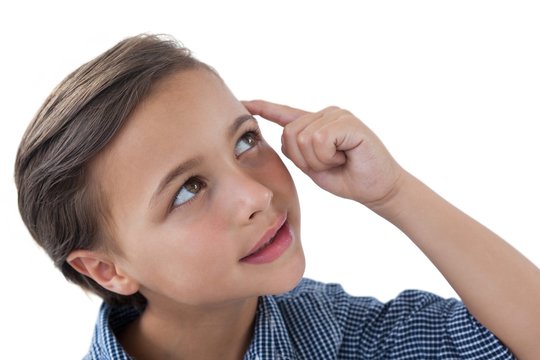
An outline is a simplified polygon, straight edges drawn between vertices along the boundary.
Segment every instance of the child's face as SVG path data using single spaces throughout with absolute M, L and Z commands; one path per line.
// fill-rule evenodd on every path
M 289 290 L 297 283 L 304 271 L 304 257 L 300 242 L 300 218 L 298 198 L 293 182 L 286 168 L 272 148 L 256 135 L 257 123 L 217 76 L 206 70 L 193 70 L 172 75 L 157 84 L 148 98 L 137 107 L 120 133 L 98 157 L 92 169 L 92 175 L 104 192 L 114 240 L 119 250 L 113 255 L 116 266 L 133 281 L 150 302 L 171 302 L 195 305 L 215 303 Z M 265 235 L 272 236 L 286 218 L 285 224 L 273 243 L 257 256 L 246 257 Z M 286 231 L 288 223 L 290 235 Z

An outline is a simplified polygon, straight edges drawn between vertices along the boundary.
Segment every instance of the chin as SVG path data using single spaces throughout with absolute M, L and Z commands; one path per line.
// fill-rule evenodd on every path
M 301 248 L 298 250 L 299 254 L 295 254 L 295 257 L 288 262 L 287 266 L 283 267 L 281 271 L 274 278 L 270 280 L 272 284 L 269 284 L 269 291 L 264 295 L 277 295 L 285 293 L 295 288 L 298 284 L 302 278 L 305 270 L 305 258 Z

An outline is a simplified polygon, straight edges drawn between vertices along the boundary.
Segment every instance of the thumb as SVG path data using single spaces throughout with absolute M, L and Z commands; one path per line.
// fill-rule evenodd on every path
M 252 115 L 258 115 L 268 120 L 278 124 L 284 126 L 300 117 L 310 113 L 305 111 L 287 106 L 273 103 L 261 100 L 255 100 L 251 101 L 242 101 L 242 103 Z

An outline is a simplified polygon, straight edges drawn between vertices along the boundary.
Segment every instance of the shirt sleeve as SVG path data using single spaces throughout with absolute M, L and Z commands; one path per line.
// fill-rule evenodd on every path
M 509 350 L 488 330 L 471 315 L 462 302 L 455 299 L 444 299 L 433 294 L 415 290 L 405 291 L 389 303 L 382 303 L 372 298 L 351 297 L 342 290 L 334 293 L 335 311 L 344 328 L 342 348 L 343 358 L 349 358 L 353 351 L 357 351 L 358 358 L 381 359 L 498 359 L 516 359 Z

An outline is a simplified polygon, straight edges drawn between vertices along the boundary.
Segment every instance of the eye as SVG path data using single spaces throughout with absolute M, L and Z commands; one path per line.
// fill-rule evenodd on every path
M 184 183 L 176 195 L 172 206 L 176 207 L 182 205 L 188 202 L 196 196 L 206 185 L 202 180 L 196 177 L 191 177 Z
M 235 148 L 235 155 L 238 156 L 250 149 L 254 147 L 259 143 L 260 139 L 260 134 L 259 130 L 252 130 L 243 134 L 237 142 Z

